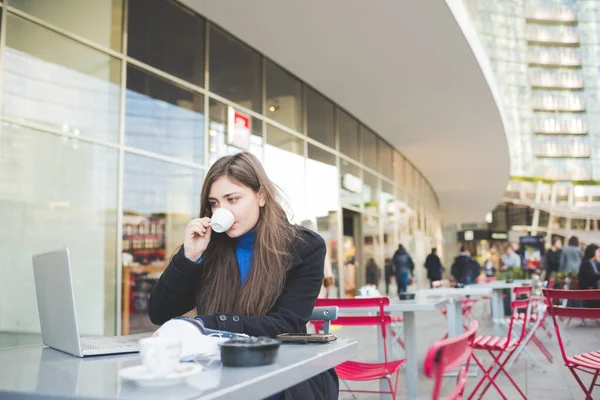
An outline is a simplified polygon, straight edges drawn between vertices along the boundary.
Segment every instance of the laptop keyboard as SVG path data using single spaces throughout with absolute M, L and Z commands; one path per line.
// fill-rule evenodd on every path
M 83 348 L 90 349 L 130 349 L 135 350 L 139 348 L 138 340 L 125 340 L 113 338 L 106 338 L 98 337 L 96 338 L 81 338 L 81 344 Z

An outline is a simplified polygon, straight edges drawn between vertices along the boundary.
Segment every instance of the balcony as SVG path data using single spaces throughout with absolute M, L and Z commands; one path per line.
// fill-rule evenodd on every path
M 530 82 L 533 88 L 558 89 L 582 89 L 584 82 L 583 77 L 574 72 L 570 73 L 564 73 L 566 72 L 558 73 L 546 72 L 530 71 Z
M 541 50 L 530 50 L 528 57 L 529 65 L 551 66 L 568 67 L 576 67 L 581 66 L 582 62 L 581 56 L 572 49 L 561 49 L 561 51 Z
M 577 22 L 577 17 L 575 12 L 569 7 L 565 5 L 557 5 L 553 6 L 530 8 L 526 10 L 526 20 L 532 22 L 558 23 L 559 24 L 573 24 Z
M 583 135 L 588 133 L 588 124 L 580 118 L 562 119 L 550 118 L 540 119 L 534 121 L 534 129 L 535 133 L 543 134 L 572 135 Z
M 591 171 L 587 168 L 581 167 L 582 168 L 566 167 L 556 167 L 538 166 L 535 170 L 535 175 L 539 177 L 549 179 L 561 181 L 567 181 L 588 180 L 592 179 L 592 175 Z M 559 161 L 557 160 L 549 160 L 552 161 Z
M 528 26 L 527 33 L 527 40 L 531 43 L 552 44 L 556 44 L 570 46 L 577 46 L 579 43 L 579 36 L 573 28 L 561 26 L 557 29 L 553 29 L 550 27 L 544 27 L 535 25 L 537 26 Z
M 561 143 L 553 142 L 545 142 L 537 143 L 535 147 L 535 154 L 537 157 L 550 158 L 589 158 L 591 154 L 591 144 L 580 141 L 570 140 Z
M 585 101 L 577 96 L 559 96 L 546 95 L 542 96 L 535 96 L 532 100 L 532 107 L 534 111 L 556 111 L 577 112 L 581 112 L 585 111 Z

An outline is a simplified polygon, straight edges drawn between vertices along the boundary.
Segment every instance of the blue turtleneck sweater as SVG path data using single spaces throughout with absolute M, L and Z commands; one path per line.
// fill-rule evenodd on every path
M 253 229 L 236 239 L 236 254 L 242 287 L 247 279 L 251 269 L 252 265 L 253 257 L 254 241 L 255 233 L 254 229 Z
M 236 239 L 236 256 L 240 275 L 241 285 L 243 286 L 245 283 L 251 270 L 253 258 L 254 241 L 255 233 L 254 229 L 241 236 Z M 198 265 L 203 259 L 203 256 L 197 261 Z

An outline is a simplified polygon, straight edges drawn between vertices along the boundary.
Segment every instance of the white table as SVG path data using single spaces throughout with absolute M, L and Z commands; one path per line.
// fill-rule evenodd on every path
M 146 388 L 119 379 L 118 371 L 122 368 L 141 364 L 139 354 L 80 358 L 74 357 L 43 346 L 0 351 L 0 399 L 72 398 L 97 399 L 216 399 L 241 399 L 246 400 L 261 399 L 279 392 L 353 358 L 358 355 L 358 343 L 352 339 L 339 339 L 333 343 L 312 345 L 297 345 L 287 344 L 280 347 L 277 363 L 268 366 L 241 368 L 220 367 L 199 372 L 180 384 L 168 387 Z
M 405 364 L 405 369 L 407 393 L 407 399 L 412 400 L 416 400 L 418 396 L 419 368 L 417 354 L 417 333 L 415 321 L 415 313 L 425 311 L 436 311 L 449 304 L 449 299 L 430 299 L 416 298 L 418 299 L 404 301 L 396 300 L 392 300 L 391 304 L 385 308 L 385 312 L 392 314 L 402 313 L 404 326 L 405 355 L 407 360 Z M 378 307 L 365 307 L 363 308 L 342 309 L 339 313 L 346 314 L 354 313 L 367 314 L 376 314 L 380 311 Z M 379 333 L 378 338 L 378 356 L 379 362 L 385 362 L 385 357 L 384 346 L 382 337 Z M 390 391 L 386 381 L 380 380 L 380 391 Z M 386 336 L 386 348 L 391 349 L 390 332 Z M 390 399 L 392 396 L 383 394 L 380 399 Z

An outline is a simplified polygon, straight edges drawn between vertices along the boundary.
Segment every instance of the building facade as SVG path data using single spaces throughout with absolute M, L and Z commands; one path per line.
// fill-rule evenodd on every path
M 493 214 L 493 230 L 538 233 L 546 233 L 548 241 L 554 234 L 564 238 L 575 234 L 588 243 L 600 239 L 600 197 L 600 110 L 598 78 L 600 59 L 600 9 L 597 1 L 577 0 L 478 0 L 473 8 L 478 34 L 488 53 L 502 96 L 502 105 L 506 113 L 505 124 L 511 162 L 511 178 L 501 205 Z
M 365 262 L 372 257 L 381 269 L 401 241 L 409 249 L 419 267 L 431 247 L 441 247 L 441 225 L 438 198 L 428 181 L 413 164 L 372 130 L 318 91 L 224 30 L 174 0 L 118 0 L 49 2 L 22 0 L 0 1 L 0 87 L 0 347 L 39 342 L 39 325 L 30 255 L 66 246 L 70 249 L 77 310 L 81 333 L 94 335 L 137 332 L 153 328 L 146 316 L 148 294 L 173 253 L 181 245 L 186 224 L 199 214 L 200 192 L 205 172 L 218 157 L 247 149 L 262 161 L 270 178 L 279 186 L 290 220 L 321 233 L 328 245 L 327 266 L 336 280 L 332 294 L 343 293 L 346 260 L 356 257 L 355 287 L 365 284 Z M 424 269 L 417 268 L 417 281 L 425 283 Z

